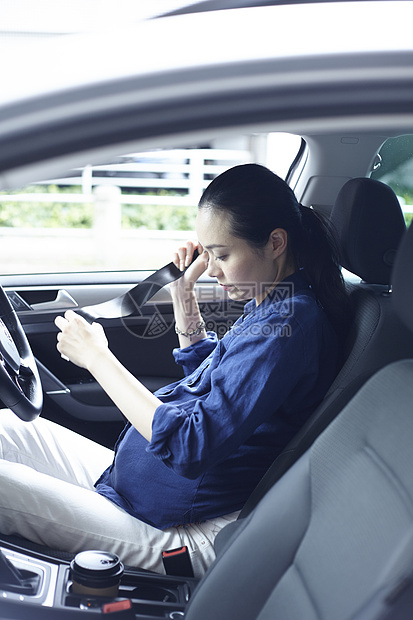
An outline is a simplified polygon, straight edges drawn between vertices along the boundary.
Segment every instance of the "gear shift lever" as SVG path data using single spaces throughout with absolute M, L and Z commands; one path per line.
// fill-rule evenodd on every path
M 28 595 L 34 595 L 37 593 L 40 582 L 40 575 L 29 571 L 17 569 L 0 549 L 0 589 L 11 592 Z

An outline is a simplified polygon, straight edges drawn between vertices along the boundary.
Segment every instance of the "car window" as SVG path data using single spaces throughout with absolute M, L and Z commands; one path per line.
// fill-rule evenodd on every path
M 58 178 L 50 179 L 22 188 L 0 193 L 0 260 L 2 274 L 114 270 L 156 269 L 170 261 L 173 251 L 188 239 L 197 240 L 194 230 L 197 204 L 203 190 L 214 177 L 233 165 L 254 161 L 266 164 L 281 176 L 285 176 L 300 147 L 301 137 L 289 134 L 265 134 L 239 137 L 204 147 L 123 154 L 108 163 L 69 171 Z
M 403 210 L 407 226 L 411 224 L 413 217 L 413 135 L 409 134 L 387 139 L 384 143 L 379 151 L 378 156 L 374 164 L 374 168 L 370 177 L 379 180 L 390 186 L 396 194 Z

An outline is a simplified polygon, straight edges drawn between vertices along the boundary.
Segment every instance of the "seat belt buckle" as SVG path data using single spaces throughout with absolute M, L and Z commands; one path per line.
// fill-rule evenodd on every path
M 166 574 L 175 576 L 188 577 L 194 578 L 194 574 L 187 546 L 183 546 L 180 548 L 162 552 L 162 559 Z

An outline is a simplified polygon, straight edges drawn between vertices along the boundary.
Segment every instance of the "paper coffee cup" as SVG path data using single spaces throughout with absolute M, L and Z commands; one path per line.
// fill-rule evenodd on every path
M 97 596 L 116 597 L 117 595 L 121 577 L 124 571 L 124 566 L 116 554 L 94 550 L 82 552 L 76 555 L 70 564 L 72 584 L 71 591 L 78 594 L 83 594 L 91 596 Z

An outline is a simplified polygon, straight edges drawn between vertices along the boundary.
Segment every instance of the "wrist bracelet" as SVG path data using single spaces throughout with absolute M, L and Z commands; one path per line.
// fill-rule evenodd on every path
M 179 335 L 191 338 L 193 336 L 198 335 L 205 329 L 206 325 L 205 321 L 201 321 L 198 325 L 195 330 L 181 331 L 175 324 L 175 332 Z

